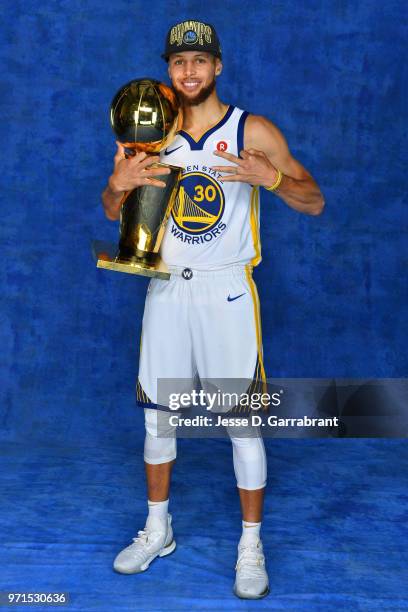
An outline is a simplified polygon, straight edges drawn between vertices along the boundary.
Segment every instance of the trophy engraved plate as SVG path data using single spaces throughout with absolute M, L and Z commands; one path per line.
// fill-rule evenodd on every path
M 97 254 L 97 267 L 129 273 L 168 279 L 170 274 L 159 256 L 160 246 L 168 219 L 175 201 L 182 172 L 182 168 L 168 164 L 156 163 L 150 167 L 157 168 L 169 168 L 171 173 L 155 176 L 166 184 L 164 188 L 151 185 L 140 186 L 125 194 L 121 204 L 118 248 L 114 258 L 105 251 Z M 111 106 L 111 125 L 118 141 L 124 145 L 129 156 L 141 151 L 151 155 L 156 155 L 171 143 L 181 125 L 181 118 L 176 97 L 172 89 L 160 82 L 149 78 L 132 81 L 121 88 L 114 97 Z

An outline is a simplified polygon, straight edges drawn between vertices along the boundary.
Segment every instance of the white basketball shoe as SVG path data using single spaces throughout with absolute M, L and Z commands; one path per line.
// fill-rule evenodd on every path
M 138 532 L 138 536 L 133 539 L 133 543 L 121 551 L 117 556 L 114 561 L 113 567 L 117 572 L 125 574 L 133 574 L 145 571 L 156 557 L 163 557 L 168 555 L 174 551 L 176 547 L 176 543 L 173 537 L 173 531 L 171 525 L 171 515 L 168 513 L 167 529 L 163 530 L 163 523 L 157 520 L 152 522 L 148 520 L 144 529 Z
M 243 599 L 259 599 L 267 595 L 269 591 L 269 582 L 267 573 L 265 567 L 265 559 L 261 539 L 247 543 L 240 543 L 238 547 L 238 559 L 236 565 L 236 578 L 234 586 L 234 594 Z

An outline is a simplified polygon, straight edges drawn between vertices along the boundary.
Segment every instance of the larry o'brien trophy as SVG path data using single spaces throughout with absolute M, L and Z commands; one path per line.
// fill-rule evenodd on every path
M 109 253 L 103 242 L 94 242 L 98 267 L 123 272 L 167 279 L 171 276 L 158 254 L 168 218 L 175 200 L 182 169 L 168 164 L 156 163 L 150 167 L 159 168 L 170 168 L 170 174 L 154 176 L 166 184 L 165 188 L 149 185 L 144 185 L 136 188 L 126 194 L 121 205 L 119 230 L 120 238 L 115 254 Z M 172 142 L 181 124 L 181 118 L 175 94 L 168 86 L 154 79 L 144 78 L 132 81 L 120 88 L 112 101 L 110 113 L 111 126 L 119 142 L 124 145 L 127 157 L 142 151 L 155 156 Z

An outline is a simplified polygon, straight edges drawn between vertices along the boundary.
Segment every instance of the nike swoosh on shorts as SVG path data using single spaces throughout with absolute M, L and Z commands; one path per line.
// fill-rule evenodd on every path
M 228 295 L 227 301 L 230 302 L 231 302 L 243 296 L 244 294 L 245 296 L 245 292 L 239 295 L 234 297 L 230 297 L 230 295 Z

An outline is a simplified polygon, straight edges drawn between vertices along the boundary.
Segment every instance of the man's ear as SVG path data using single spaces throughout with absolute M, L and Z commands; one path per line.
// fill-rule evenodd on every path
M 221 74 L 223 67 L 222 62 L 217 58 L 216 62 L 215 75 L 218 76 Z

